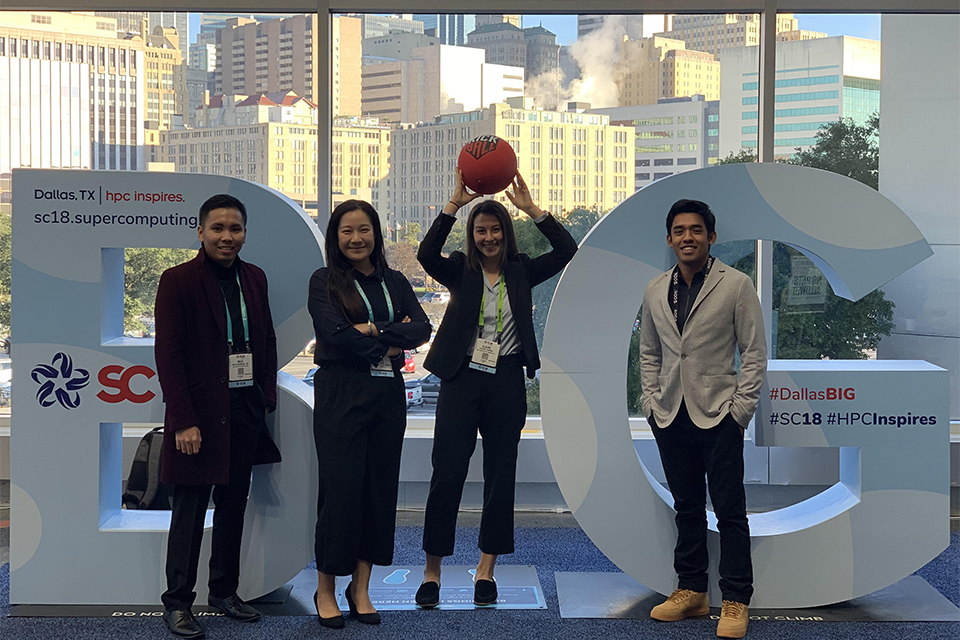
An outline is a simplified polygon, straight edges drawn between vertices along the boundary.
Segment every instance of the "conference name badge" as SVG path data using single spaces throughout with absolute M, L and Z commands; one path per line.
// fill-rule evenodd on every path
M 469 368 L 492 374 L 496 372 L 496 366 L 499 354 L 500 345 L 496 342 L 478 338 L 475 345 L 472 360 L 469 365 Z
M 228 355 L 229 375 L 229 388 L 235 388 L 251 386 L 254 384 L 253 379 L 253 356 L 249 351 L 244 353 L 233 353 Z
M 370 365 L 371 376 L 376 377 L 387 377 L 392 378 L 394 375 L 392 364 L 389 357 L 385 355 L 376 365 Z

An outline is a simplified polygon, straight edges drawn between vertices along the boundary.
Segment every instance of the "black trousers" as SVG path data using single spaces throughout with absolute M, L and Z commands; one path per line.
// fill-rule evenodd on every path
M 708 429 L 698 428 L 691 419 L 683 402 L 675 419 L 667 428 L 653 427 L 667 481 L 674 499 L 678 536 L 675 549 L 674 566 L 679 578 L 678 588 L 702 592 L 707 591 L 708 552 L 707 546 L 706 493 L 708 483 L 720 535 L 719 584 L 723 599 L 749 604 L 753 591 L 753 579 L 750 540 L 743 483 L 743 435 L 738 424 L 729 414 L 715 427 Z
M 526 400 L 521 355 L 501 357 L 495 375 L 470 369 L 465 362 L 454 378 L 442 381 L 438 399 L 432 460 L 433 469 L 425 514 L 423 550 L 430 555 L 448 556 L 453 554 L 457 517 L 470 459 L 475 449 L 478 430 L 482 437 L 484 490 L 478 546 L 483 553 L 500 555 L 514 552 L 514 508 L 517 454 L 521 431 L 526 419 Z
M 393 558 L 396 511 L 401 453 L 406 422 L 406 409 L 403 380 L 398 372 L 393 378 L 372 377 L 368 366 L 326 365 L 315 373 L 314 433 L 319 467 L 318 516 L 315 535 L 316 568 L 323 573 L 341 576 L 353 574 L 360 559 L 377 565 L 391 565 Z
M 215 507 L 214 512 L 208 586 L 210 597 L 224 598 L 235 593 L 239 582 L 241 542 L 245 509 L 250 486 L 251 472 L 261 428 L 265 427 L 262 399 L 249 399 L 254 394 L 231 389 L 231 429 L 229 485 L 175 485 L 166 562 L 167 591 L 162 594 L 161 599 L 167 611 L 191 608 L 196 596 L 194 591 L 205 517 L 212 489 Z

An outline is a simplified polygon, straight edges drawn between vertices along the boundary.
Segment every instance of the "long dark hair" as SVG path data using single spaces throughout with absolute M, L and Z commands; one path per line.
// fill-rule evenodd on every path
M 488 214 L 496 217 L 502 229 L 503 239 L 499 256 L 499 266 L 502 271 L 507 260 L 516 258 L 518 251 L 516 239 L 511 217 L 505 207 L 495 200 L 483 200 L 471 210 L 467 218 L 465 247 L 466 267 L 474 271 L 482 269 L 482 254 L 477 250 L 473 234 L 476 217 L 481 214 Z
M 353 264 L 339 249 L 339 225 L 343 216 L 355 210 L 361 210 L 366 214 L 373 228 L 374 238 L 374 245 L 370 260 L 375 269 L 387 266 L 384 248 L 384 242 L 378 214 L 372 205 L 362 200 L 352 199 L 345 201 L 335 208 L 330 217 L 325 234 L 325 254 L 328 271 L 327 290 L 331 302 L 339 305 L 347 319 L 355 323 L 367 321 L 367 312 L 354 285 Z

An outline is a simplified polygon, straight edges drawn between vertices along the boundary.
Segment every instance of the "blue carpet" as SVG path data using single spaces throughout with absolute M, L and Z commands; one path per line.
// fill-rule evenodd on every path
M 617 571 L 616 567 L 605 558 L 579 528 L 520 528 L 516 529 L 517 553 L 503 559 L 507 563 L 532 564 L 537 568 L 548 608 L 544 610 L 508 611 L 485 610 L 454 612 L 426 611 L 385 612 L 381 627 L 368 627 L 349 620 L 344 631 L 321 629 L 312 617 L 270 617 L 254 625 L 244 625 L 223 619 L 204 620 L 207 636 L 213 640 L 239 638 L 254 640 L 336 638 L 425 640 L 482 638 L 495 640 L 505 638 L 529 640 L 571 638 L 577 640 L 597 639 L 608 640 L 647 638 L 673 640 L 696 638 L 715 638 L 715 622 L 696 620 L 665 624 L 646 620 L 576 620 L 559 618 L 554 571 Z M 113 639 L 164 640 L 171 638 L 158 619 L 50 618 L 9 618 L 9 563 L 0 567 L 0 637 L 4 640 L 64 639 L 77 640 L 109 640 Z M 752 621 L 747 637 L 756 640 L 866 639 L 873 640 L 956 640 L 960 635 L 960 621 L 948 623 L 838 623 Z M 960 607 L 960 533 L 953 532 L 949 548 L 917 573 Z M 422 562 L 420 546 L 422 528 L 398 527 L 395 564 L 416 564 Z M 457 552 L 450 560 L 451 564 L 470 564 L 476 561 L 477 528 L 465 527 L 457 531 Z

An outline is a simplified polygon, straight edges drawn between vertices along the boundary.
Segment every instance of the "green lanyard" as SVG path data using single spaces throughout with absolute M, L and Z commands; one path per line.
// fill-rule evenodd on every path
M 375 321 L 374 316 L 374 312 L 366 294 L 358 282 L 354 278 L 354 284 L 367 308 L 369 320 L 371 323 Z M 391 297 L 384 281 L 381 278 L 380 282 L 386 301 L 388 307 L 389 321 L 391 324 L 394 320 L 394 309 Z
M 496 326 L 497 336 L 497 342 L 499 342 L 503 329 L 503 311 L 504 289 L 504 279 L 502 271 L 498 280 L 497 315 L 497 322 Z M 486 285 L 484 282 L 480 309 L 479 320 L 479 326 L 482 333 L 484 322 Z
M 239 270 L 236 270 L 236 276 L 240 299 L 240 304 L 241 316 L 244 334 L 245 347 L 249 352 L 249 345 L 250 341 L 249 336 L 248 316 L 239 276 Z M 221 292 L 224 298 L 228 331 L 228 339 L 227 341 L 228 347 L 232 352 L 233 342 L 233 334 L 232 321 L 229 306 L 221 289 Z

